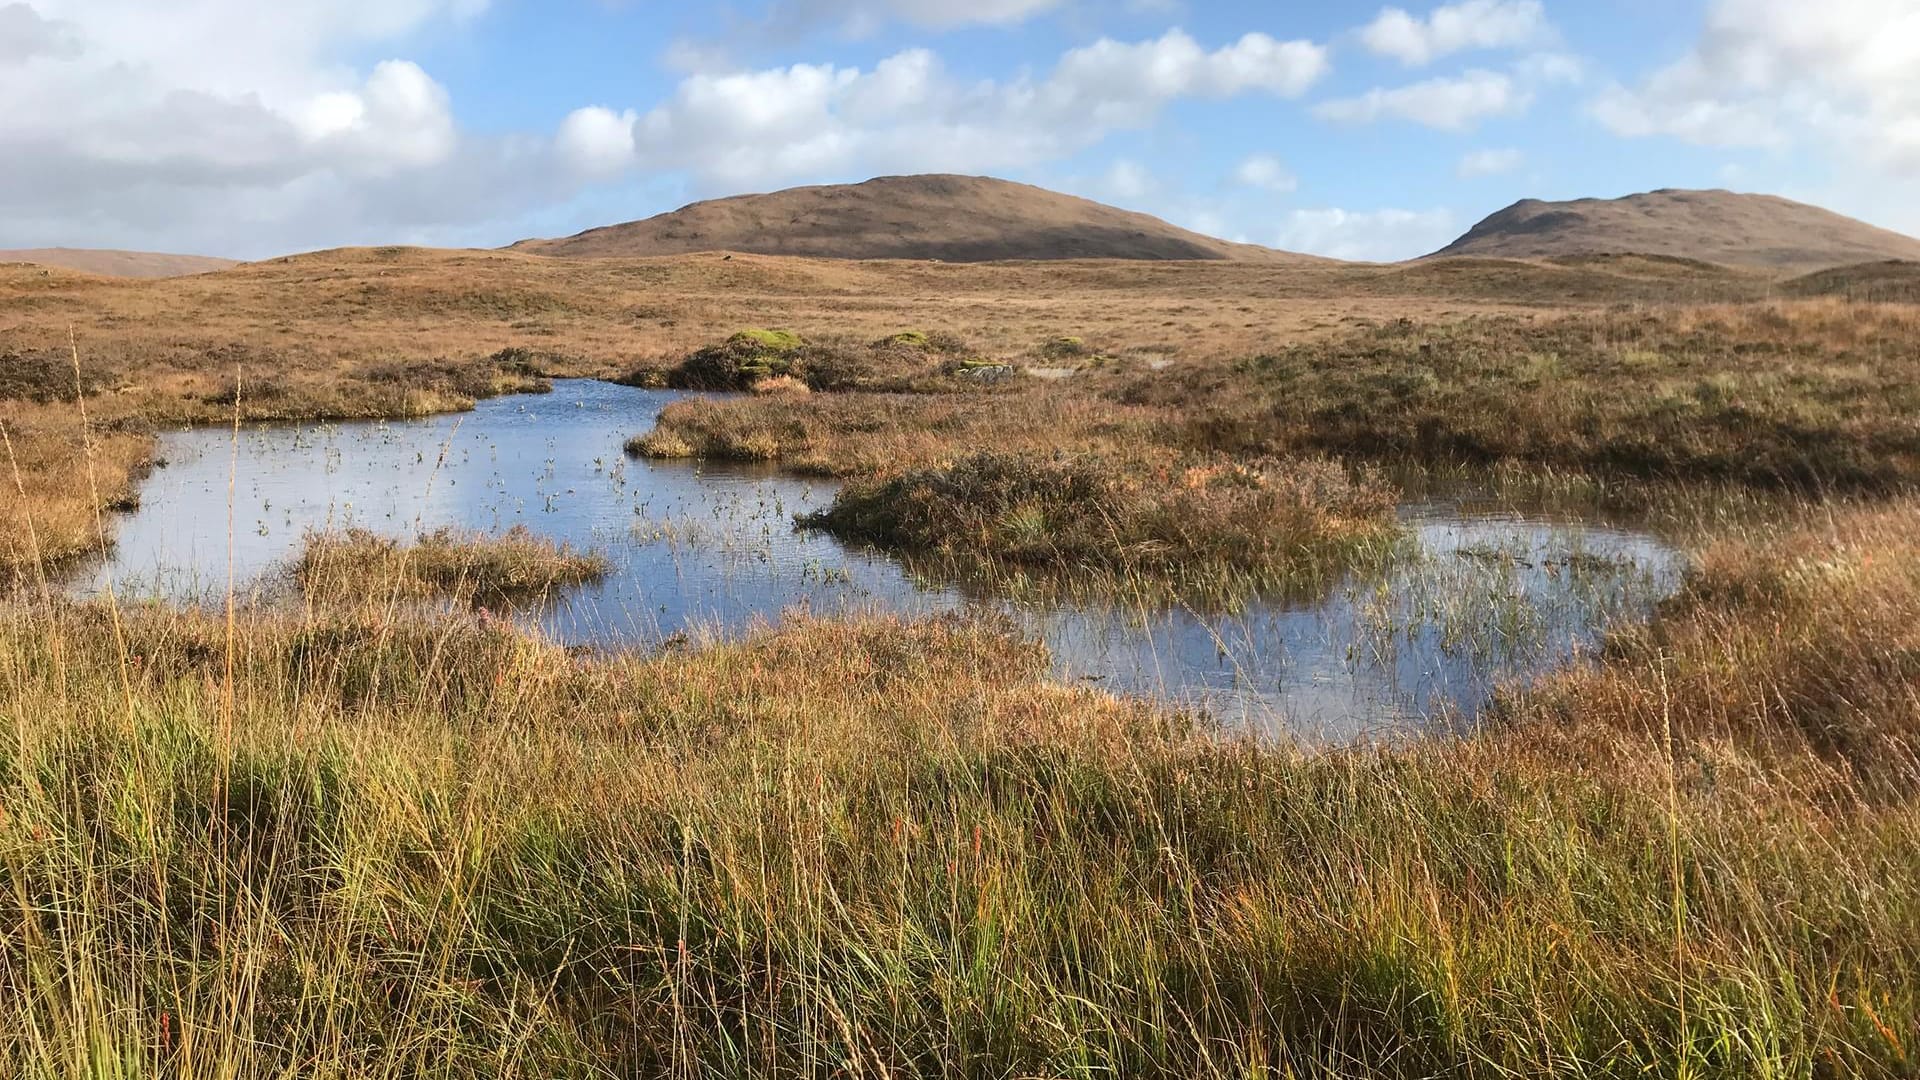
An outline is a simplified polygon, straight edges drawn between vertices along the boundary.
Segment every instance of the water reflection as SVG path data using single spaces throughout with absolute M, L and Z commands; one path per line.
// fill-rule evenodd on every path
M 225 596 L 229 555 L 242 593 L 260 600 L 285 587 L 284 568 L 308 529 L 359 526 L 400 536 L 445 525 L 498 532 L 516 525 L 605 552 L 616 568 L 603 582 L 555 598 L 527 616 L 567 644 L 644 645 L 680 633 L 727 633 L 797 608 L 824 614 L 871 611 L 926 613 L 985 607 L 1003 610 L 1049 643 L 1059 676 L 1211 710 L 1230 723 L 1332 739 L 1421 725 L 1449 710 L 1472 714 L 1498 680 L 1562 664 L 1613 618 L 1638 616 L 1676 584 L 1680 567 L 1671 551 L 1646 534 L 1592 525 L 1480 514 L 1433 502 L 1402 508 L 1416 545 L 1386 573 L 1347 581 L 1311 602 L 1255 604 L 1234 615 L 1097 603 L 1019 603 L 921 577 L 895 559 L 792 528 L 793 516 L 830 503 L 834 487 L 762 469 L 634 461 L 620 447 L 677 394 L 566 380 L 551 394 L 484 401 L 473 413 L 415 421 L 261 426 L 242 430 L 236 459 L 228 431 L 202 430 L 165 435 L 159 452 L 170 463 L 143 486 L 141 507 L 119 521 L 117 550 L 75 588 L 98 589 L 109 573 L 123 594 L 190 602 Z

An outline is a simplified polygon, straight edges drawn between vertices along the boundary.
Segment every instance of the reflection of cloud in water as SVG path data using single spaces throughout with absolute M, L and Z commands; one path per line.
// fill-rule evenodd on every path
M 981 606 L 1005 610 L 1050 645 L 1061 677 L 1208 709 L 1231 723 L 1337 739 L 1416 725 L 1444 707 L 1476 710 L 1497 681 L 1566 662 L 1609 618 L 1640 613 L 1677 583 L 1678 560 L 1651 537 L 1619 529 L 1463 514 L 1434 503 L 1404 510 L 1419 550 L 1380 574 L 1350 580 L 1312 599 L 1256 604 L 1230 616 L 1183 609 L 1012 601 L 915 573 L 886 555 L 792 528 L 793 517 L 831 501 L 833 486 L 759 468 L 632 461 L 621 450 L 676 394 L 567 380 L 550 395 L 495 399 L 466 414 L 424 420 L 254 427 L 240 435 L 232 537 L 235 577 L 250 596 L 270 588 L 308 529 L 356 525 L 399 536 L 446 525 L 500 532 L 515 525 L 607 553 L 616 569 L 605 581 L 557 598 L 531 616 L 562 641 L 643 645 L 683 631 L 727 632 L 788 611 L 929 613 Z M 160 454 L 171 462 L 146 481 L 141 508 L 121 519 L 110 569 L 123 594 L 190 600 L 223 595 L 227 577 L 230 432 L 210 429 L 164 436 Z

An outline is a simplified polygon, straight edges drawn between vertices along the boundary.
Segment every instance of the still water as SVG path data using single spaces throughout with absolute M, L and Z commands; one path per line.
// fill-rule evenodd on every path
M 140 508 L 119 520 L 115 552 L 74 587 L 96 592 L 110 576 L 121 595 L 191 602 L 224 596 L 231 562 L 240 592 L 263 599 L 285 589 L 286 568 L 309 529 L 359 526 L 402 537 L 442 526 L 499 532 L 517 525 L 606 554 L 615 568 L 603 582 L 559 595 L 524 615 L 565 644 L 644 647 L 675 634 L 734 634 L 798 609 L 820 614 L 996 609 L 1048 643 L 1058 676 L 1209 711 L 1228 724 L 1319 739 L 1345 740 L 1472 716 L 1499 682 L 1564 665 L 1591 648 L 1609 620 L 1638 618 L 1679 583 L 1680 559 L 1652 536 L 1630 530 L 1415 503 L 1401 509 L 1414 543 L 1386 572 L 1356 577 L 1310 601 L 1254 603 L 1234 614 L 1074 603 L 1020 603 L 921 578 L 892 557 L 793 528 L 793 516 L 829 504 L 835 487 L 762 469 L 627 459 L 621 447 L 678 394 L 570 379 L 548 394 L 493 399 L 467 414 L 408 421 L 262 426 L 242 429 L 236 453 L 229 430 L 205 429 L 163 435 L 158 453 L 167 463 L 142 486 Z

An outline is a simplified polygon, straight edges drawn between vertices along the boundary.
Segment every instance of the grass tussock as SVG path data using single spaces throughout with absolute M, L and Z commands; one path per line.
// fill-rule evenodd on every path
M 111 518 L 103 512 L 136 504 L 138 483 L 152 464 L 152 440 L 134 431 L 84 427 L 70 406 L 25 406 L 0 419 L 0 543 L 0 588 L 26 583 L 101 550 L 111 542 Z
M 904 331 L 863 344 L 840 341 L 812 341 L 789 330 L 748 329 L 734 333 L 724 341 L 697 349 L 666 373 L 665 382 L 673 388 L 712 391 L 751 391 L 777 381 L 791 381 L 816 391 L 925 389 L 966 362 L 967 344 L 953 333 Z
M 1159 1076 L 1904 1075 L 1920 1024 L 1920 811 L 1913 800 L 1813 800 L 1735 745 L 1704 758 L 1680 730 L 1670 780 L 1667 744 L 1625 727 L 1560 739 L 1553 724 L 1517 724 L 1460 741 L 1319 753 L 1219 740 L 1188 721 L 1043 679 L 1044 653 L 988 624 L 796 620 L 746 640 L 648 657 L 577 658 L 488 622 L 243 616 L 231 648 L 219 617 L 141 609 L 114 624 L 99 607 L 0 610 L 0 845 L 13 887 L 0 907 L 0 1068 L 11 1074 L 323 1074 L 800 1076 L 830 1073 Z
M 397 598 L 448 597 L 478 603 L 524 600 L 603 578 L 611 567 L 603 555 L 576 551 L 518 526 L 500 535 L 472 534 L 445 528 L 426 533 L 410 544 L 363 529 L 309 535 L 293 570 L 304 595 L 313 600 L 385 603 Z
M 1248 590 L 1324 586 L 1367 553 L 1377 553 L 1395 537 L 1394 491 L 1373 475 L 1356 475 L 1325 461 L 1180 462 L 986 452 L 964 457 L 947 467 L 911 470 L 845 485 L 830 507 L 811 515 L 804 524 L 848 538 L 915 553 L 931 553 L 989 567 L 1008 563 L 1070 575 L 1090 574 L 1121 581 L 1148 579 L 1228 597 Z

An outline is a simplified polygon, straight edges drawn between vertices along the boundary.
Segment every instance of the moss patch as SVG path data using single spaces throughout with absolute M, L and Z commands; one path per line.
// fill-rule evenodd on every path
M 721 343 L 698 350 L 669 373 L 668 383 L 677 388 L 703 390 L 746 390 L 761 380 L 795 374 L 796 359 L 807 344 L 805 339 L 792 331 L 773 329 L 747 329 L 735 333 Z

